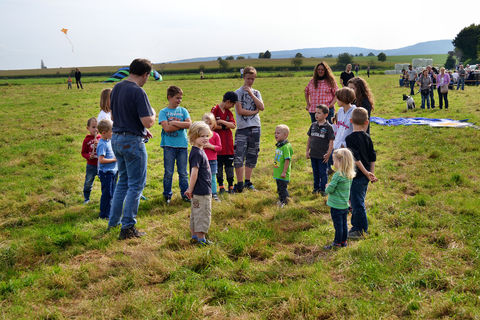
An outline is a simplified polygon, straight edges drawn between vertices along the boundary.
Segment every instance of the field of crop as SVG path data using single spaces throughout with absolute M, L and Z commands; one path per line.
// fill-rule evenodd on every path
M 435 54 L 433 55 L 395 56 L 388 56 L 386 61 L 382 62 L 378 61 L 377 57 L 354 57 L 353 62 L 360 64 L 361 68 L 366 68 L 367 65 L 383 70 L 390 69 L 394 69 L 395 63 L 411 63 L 413 58 L 432 58 L 434 61 L 434 65 L 444 65 L 447 55 L 443 54 Z M 196 72 L 202 66 L 209 72 L 217 72 L 219 65 L 216 60 L 214 61 L 180 63 L 167 63 L 155 64 L 154 68 L 163 74 L 171 75 L 172 74 L 188 72 Z M 277 71 L 282 71 L 287 68 L 292 68 L 291 59 L 242 59 L 240 60 L 229 60 L 229 69 L 235 70 L 235 75 L 239 77 L 238 70 L 247 65 L 251 65 L 257 68 L 263 68 L 274 69 Z M 25 70 L 0 70 L 0 77 L 4 78 L 7 77 L 25 77 L 32 76 L 36 77 L 47 76 L 67 77 L 74 67 L 70 68 L 33 69 Z M 83 75 L 113 74 L 118 68 L 128 66 L 107 66 L 85 67 L 80 68 Z M 304 58 L 302 68 L 309 68 L 313 70 L 314 66 L 321 61 L 325 61 L 332 67 L 336 62 L 336 58 Z
M 161 126 L 155 125 L 152 131 L 155 137 L 146 144 L 149 155 L 147 185 L 143 194 L 149 199 L 140 203 L 138 228 L 148 233 L 144 238 L 118 242 L 118 229 L 107 232 L 105 221 L 99 219 L 100 182 L 96 179 L 90 205 L 84 205 L 82 192 L 85 167 L 80 151 L 87 119 L 97 115 L 100 90 L 112 85 L 88 81 L 84 90 L 66 90 L 65 83 L 38 83 L 34 81 L 0 86 L 0 124 L 2 128 L 0 168 L 0 265 L 0 319 L 228 319 L 480 319 L 480 131 L 475 129 L 431 128 L 426 126 L 384 127 L 372 124 L 371 135 L 377 151 L 376 174 L 380 181 L 370 186 L 366 201 L 371 233 L 366 240 L 350 242 L 348 247 L 334 252 L 325 252 L 322 247 L 333 240 L 334 230 L 324 198 L 312 194 L 312 172 L 305 154 L 309 118 L 304 109 L 305 104 L 303 90 L 310 78 L 298 76 L 278 78 L 258 78 L 254 86 L 262 92 L 266 110 L 262 114 L 262 136 L 259 162 L 252 179 L 258 191 L 224 196 L 222 203 L 213 203 L 212 224 L 209 235 L 214 245 L 202 248 L 189 244 L 189 205 L 179 199 L 177 177 L 174 178 L 174 199 L 169 207 L 162 200 L 163 154 L 160 144 Z M 466 87 L 465 91 L 450 91 L 450 110 L 417 110 L 406 112 L 401 96 L 409 90 L 398 86 L 398 76 L 376 75 L 368 79 L 376 100 L 374 115 L 382 117 L 414 116 L 461 119 L 480 124 L 480 87 Z M 157 112 L 166 105 L 166 88 L 174 83 L 184 90 L 183 106 L 189 109 L 194 121 L 222 99 L 223 92 L 241 87 L 241 79 L 179 80 L 146 83 L 145 90 Z M 283 209 L 276 208 L 276 187 L 272 177 L 272 162 L 274 154 L 274 127 L 280 123 L 289 124 L 294 152 L 290 190 L 293 202 Z

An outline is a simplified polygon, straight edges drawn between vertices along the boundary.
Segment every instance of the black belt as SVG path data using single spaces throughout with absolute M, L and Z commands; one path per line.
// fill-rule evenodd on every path
M 137 136 L 141 137 L 142 136 L 131 132 L 125 131 L 123 132 L 113 132 L 113 134 L 124 135 L 124 136 L 128 135 L 133 136 Z

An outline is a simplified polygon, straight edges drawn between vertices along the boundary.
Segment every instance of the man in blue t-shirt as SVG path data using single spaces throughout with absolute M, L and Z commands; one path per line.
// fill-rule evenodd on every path
M 151 61 L 144 59 L 134 59 L 130 65 L 128 78 L 116 84 L 111 92 L 111 112 L 113 124 L 112 148 L 117 159 L 119 179 L 113 197 L 109 220 L 109 228 L 114 227 L 121 222 L 120 240 L 144 236 L 145 232 L 139 232 L 135 227 L 140 198 L 146 183 L 147 163 L 147 154 L 143 138 L 151 138 L 152 134 L 148 130 L 155 122 L 156 113 L 150 105 L 147 95 L 142 87 L 147 81 L 152 68 Z

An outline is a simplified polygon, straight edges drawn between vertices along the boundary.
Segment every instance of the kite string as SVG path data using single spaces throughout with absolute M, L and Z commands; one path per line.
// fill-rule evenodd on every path
M 71 45 L 72 49 L 72 54 L 74 51 L 74 47 L 72 42 L 66 33 L 65 35 L 67 39 Z

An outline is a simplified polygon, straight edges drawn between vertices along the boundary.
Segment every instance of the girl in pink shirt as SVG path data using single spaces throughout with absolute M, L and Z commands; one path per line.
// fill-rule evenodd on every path
M 212 113 L 205 113 L 202 118 L 202 120 L 209 125 L 213 134 L 211 138 L 209 139 L 209 143 L 203 148 L 208 158 L 212 175 L 212 198 L 217 201 L 220 201 L 217 194 L 216 178 L 217 170 L 217 152 L 222 150 L 221 140 L 219 135 L 213 130 L 216 126 L 216 122 L 215 117 Z

